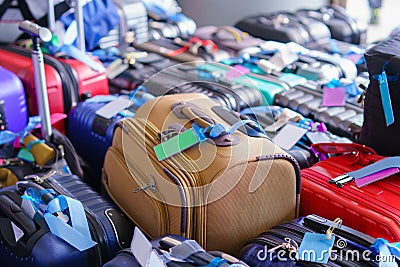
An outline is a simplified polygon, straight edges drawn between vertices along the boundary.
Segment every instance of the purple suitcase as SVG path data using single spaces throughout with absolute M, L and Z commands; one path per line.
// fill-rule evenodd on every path
M 4 113 L 7 125 L 7 129 L 14 132 L 19 132 L 24 129 L 27 124 L 28 120 L 28 115 L 24 90 L 22 83 L 17 76 L 13 73 L 1 67 L 0 68 L 0 82 L 1 86 L 0 95 L 0 100 L 4 101 Z

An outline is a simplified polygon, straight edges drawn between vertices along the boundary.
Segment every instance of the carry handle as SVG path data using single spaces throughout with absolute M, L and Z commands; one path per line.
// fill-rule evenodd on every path
M 222 32 L 226 32 L 231 34 L 233 36 L 237 43 L 239 43 L 245 38 L 249 36 L 248 34 L 237 29 L 233 27 L 229 26 L 220 26 L 222 27 L 218 27 L 216 31 L 212 33 L 212 37 L 218 38 L 218 40 L 224 41 L 224 39 L 223 39 L 219 38 L 217 35 Z M 229 39 L 225 39 L 226 40 L 228 40 Z
M 329 154 L 342 154 L 349 153 L 362 154 L 377 155 L 377 153 L 371 148 L 367 146 L 355 143 L 319 143 L 317 144 L 312 144 L 312 149 L 316 152 L 321 153 L 326 155 Z
M 204 128 L 206 128 L 211 125 L 216 123 L 215 122 L 211 117 L 201 111 L 200 110 L 195 104 L 187 102 L 180 102 L 173 105 L 172 108 L 173 113 L 179 118 L 182 119 L 188 119 L 192 122 L 194 122 L 200 126 Z

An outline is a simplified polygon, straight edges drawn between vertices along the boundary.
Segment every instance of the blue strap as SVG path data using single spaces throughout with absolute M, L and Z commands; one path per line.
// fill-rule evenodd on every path
M 392 82 L 396 81 L 400 79 L 400 72 L 396 75 L 392 76 L 387 76 L 385 70 L 385 69 L 388 64 L 388 62 L 387 62 L 383 65 L 382 69 L 382 73 L 377 75 L 373 75 L 374 79 L 378 80 L 380 89 L 382 104 L 384 111 L 386 123 L 387 127 L 388 126 L 394 123 L 394 117 L 390 94 L 388 82 Z
M 390 260 L 392 255 L 396 257 L 398 259 L 400 259 L 400 246 L 397 242 L 397 244 L 392 244 L 390 243 L 386 240 L 382 238 L 377 238 L 375 242 L 370 248 L 371 251 L 379 255 L 381 259 L 386 259 L 388 260 L 383 262 L 383 261 L 379 263 L 379 266 L 392 267 L 397 267 L 397 263 L 396 262 L 388 261 Z
M 84 53 L 76 47 L 72 45 L 64 45 L 60 48 L 60 52 L 61 50 L 69 56 L 87 65 L 91 68 L 96 71 L 103 71 L 105 70 L 103 66 L 91 58 L 91 57 Z
M 32 141 L 28 143 L 27 147 L 28 151 L 31 151 L 32 147 L 37 144 L 41 144 L 45 143 L 45 141 L 40 139 L 35 139 L 37 140 L 32 140 Z
M 331 48 L 332 53 L 339 54 L 340 54 L 340 50 L 336 43 L 333 39 L 329 39 L 329 43 Z
M 7 130 L 3 131 L 0 131 L 0 145 L 8 143 L 14 140 L 16 139 L 14 138 L 20 137 L 21 144 L 25 136 L 39 124 L 40 124 L 41 121 L 39 116 L 35 116 L 33 117 L 29 117 L 29 120 L 27 125 L 21 132 L 17 133 L 12 132 Z
M 83 251 L 92 247 L 98 244 L 92 240 L 91 237 L 85 212 L 81 202 L 71 198 L 64 196 L 60 195 L 49 203 L 44 214 L 44 218 L 51 232 L 58 237 L 62 239 L 80 251 Z M 53 213 L 60 212 L 67 210 L 69 210 L 69 214 L 71 226 L 63 221 L 59 218 L 53 215 Z
M 107 103 L 112 101 L 116 99 L 118 97 L 115 95 L 96 95 L 98 96 L 94 96 L 86 100 L 85 101 L 85 102 L 92 103 Z
M 209 264 L 202 267 L 218 267 L 225 263 L 227 263 L 227 261 L 226 260 L 219 257 L 214 258 L 213 260 L 211 260 Z
M 396 156 L 398 157 L 389 157 L 378 161 L 372 164 L 358 170 L 351 172 L 347 173 L 348 175 L 357 179 L 373 174 L 386 169 L 393 168 L 400 168 L 400 156 Z
M 256 125 L 257 131 L 261 133 L 264 137 L 268 137 L 267 136 L 264 130 L 258 123 L 252 120 L 241 120 L 232 125 L 230 129 L 226 129 L 224 125 L 217 123 L 219 124 L 213 124 L 204 129 L 203 134 L 204 132 L 204 135 L 211 139 L 216 138 L 224 134 L 231 134 L 235 131 L 242 126 L 246 124 L 252 124 Z

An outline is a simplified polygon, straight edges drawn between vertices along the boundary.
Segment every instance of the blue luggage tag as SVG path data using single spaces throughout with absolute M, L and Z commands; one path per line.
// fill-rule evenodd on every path
M 307 232 L 304 236 L 297 253 L 297 259 L 299 260 L 318 263 L 325 264 L 328 262 L 333 244 L 334 246 L 335 237 L 333 234 L 334 229 L 342 224 L 342 220 L 340 218 L 336 218 L 326 232 L 326 234 L 323 234 Z

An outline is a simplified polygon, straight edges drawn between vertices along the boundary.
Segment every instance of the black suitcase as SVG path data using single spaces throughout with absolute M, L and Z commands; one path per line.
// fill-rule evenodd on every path
M 236 111 L 252 106 L 257 106 L 263 104 L 263 96 L 257 88 L 231 83 L 225 80 L 210 80 L 210 78 L 206 78 L 200 77 L 197 71 L 189 64 L 182 65 L 177 65 L 158 73 L 146 81 L 143 85 L 148 91 L 150 93 L 156 96 L 160 96 L 166 94 L 191 93 L 202 93 L 222 104 L 224 106 Z
M 128 69 L 127 69 L 115 77 L 109 79 L 110 93 L 113 94 L 119 94 L 123 90 L 131 91 L 141 84 L 147 79 L 158 72 L 162 70 L 177 64 L 177 62 L 163 57 L 157 54 L 153 53 L 147 53 L 147 56 L 140 58 L 136 58 L 134 65 L 129 65 Z
M 296 11 L 296 15 L 297 14 L 301 16 L 308 17 L 324 22 L 330 29 L 332 38 L 342 41 L 355 44 L 365 44 L 366 42 L 367 27 L 360 24 L 355 18 L 351 17 L 343 7 L 336 5 L 328 5 L 316 10 L 310 10 L 304 9 Z
M 1 226 L 0 237 L 2 241 L 0 247 L 1 263 L 7 266 L 100 266 L 112 258 L 122 248 L 129 247 L 133 229 L 132 223 L 119 211 L 115 205 L 107 201 L 96 192 L 81 181 L 79 177 L 72 175 L 62 175 L 51 172 L 46 179 L 32 174 L 26 181 L 18 182 L 16 186 L 3 189 L 0 193 L 0 218 Z M 47 203 L 58 195 L 63 195 L 77 200 L 81 202 L 85 212 L 91 237 L 97 244 L 81 251 L 58 237 L 49 231 L 48 225 L 39 212 L 31 213 L 27 202 L 21 196 L 28 188 L 39 189 L 48 189 L 42 192 L 40 203 Z M 13 234 L 19 232 L 16 226 L 23 232 L 23 235 L 17 242 Z M 60 219 L 70 215 L 64 211 L 64 215 Z
M 236 27 L 254 36 L 267 40 L 272 40 L 286 43 L 289 42 L 295 42 L 301 45 L 305 45 L 310 42 L 314 42 L 318 40 L 329 38 L 331 37 L 329 29 L 325 24 L 319 21 L 309 18 L 298 16 L 295 14 L 287 12 L 280 12 L 276 13 L 259 15 L 246 18 L 238 22 L 235 26 Z

